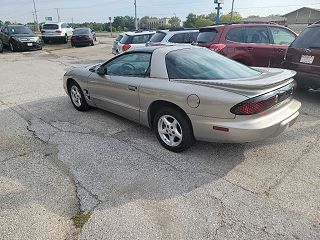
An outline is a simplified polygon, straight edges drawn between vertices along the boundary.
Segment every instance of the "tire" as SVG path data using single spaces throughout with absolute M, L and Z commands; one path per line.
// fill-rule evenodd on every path
M 63 40 L 64 43 L 68 43 L 68 36 L 66 34 Z
M 9 43 L 9 47 L 11 51 L 11 52 L 15 52 L 16 50 L 13 44 L 12 43 L 12 42 Z
M 4 52 L 3 51 L 3 43 L 1 39 L 0 40 L 0 53 Z
M 87 111 L 91 108 L 90 107 L 87 103 L 85 97 L 81 88 L 75 81 L 73 81 L 69 84 L 68 89 L 69 95 L 72 103 L 75 108 L 79 111 Z
M 180 110 L 169 107 L 164 107 L 157 112 L 154 118 L 153 127 L 154 127 L 154 131 L 158 140 L 163 147 L 169 150 L 177 153 L 185 150 L 192 146 L 195 140 L 193 134 L 192 126 L 187 116 L 182 112 Z
M 46 44 L 49 42 L 48 39 L 44 38 L 43 37 L 43 42 Z
M 90 45 L 93 46 L 95 45 L 93 39 L 92 42 Z

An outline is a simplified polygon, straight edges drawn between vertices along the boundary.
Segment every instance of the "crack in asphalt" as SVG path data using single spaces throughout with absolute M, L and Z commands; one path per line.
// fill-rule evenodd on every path
M 278 187 L 288 176 L 291 172 L 292 173 L 298 164 L 303 158 L 304 156 L 308 154 L 313 150 L 319 146 L 315 143 L 318 143 L 320 139 L 320 135 L 317 135 L 317 136 L 313 142 L 311 143 L 309 147 L 303 150 L 301 154 L 293 163 L 282 175 L 281 177 L 276 180 L 274 184 L 270 185 L 268 189 L 263 193 L 267 196 L 271 195 L 271 191 Z

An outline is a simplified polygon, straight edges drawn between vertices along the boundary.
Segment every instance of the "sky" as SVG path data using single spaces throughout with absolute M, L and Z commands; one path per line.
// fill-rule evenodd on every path
M 37 8 L 39 22 L 44 22 L 46 17 L 53 17 L 53 21 L 57 21 L 57 12 L 56 8 L 59 8 L 59 13 L 62 21 L 69 22 L 82 22 L 87 21 L 104 22 L 108 22 L 109 17 L 129 15 L 134 17 L 134 0 L 43 0 L 34 0 Z M 207 14 L 216 10 L 212 0 L 137 0 L 137 14 L 139 19 L 144 16 L 167 17 L 178 16 L 184 21 L 188 13 L 203 14 Z M 312 8 L 320 9 L 320 0 L 234 0 L 234 11 L 238 12 L 244 17 L 251 15 L 255 15 L 266 16 L 272 14 L 285 14 L 304 6 Z M 12 22 L 18 22 L 22 23 L 33 22 L 33 18 L 32 14 L 33 8 L 33 0 L 0 0 L 0 21 L 8 20 Z M 222 6 L 222 14 L 230 13 L 232 0 L 225 0 Z

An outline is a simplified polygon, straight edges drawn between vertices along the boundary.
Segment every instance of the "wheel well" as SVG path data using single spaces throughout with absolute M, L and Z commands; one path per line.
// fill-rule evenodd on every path
M 70 95 L 70 90 L 71 84 L 72 82 L 77 83 L 74 79 L 70 78 L 68 80 L 67 78 L 67 83 L 66 83 L 68 92 Z
M 170 107 L 176 109 L 185 115 L 190 124 L 191 128 L 192 126 L 192 124 L 189 118 L 183 109 L 178 106 L 177 105 L 170 102 L 169 102 L 162 100 L 158 100 L 154 102 L 149 106 L 148 113 L 148 122 L 150 127 L 153 128 L 153 124 L 154 118 L 156 114 L 161 108 L 166 107 Z

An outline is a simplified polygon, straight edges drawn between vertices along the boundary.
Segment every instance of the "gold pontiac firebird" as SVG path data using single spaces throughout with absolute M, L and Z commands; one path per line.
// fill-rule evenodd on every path
M 126 52 L 100 65 L 70 70 L 64 76 L 64 89 L 70 97 L 72 103 L 77 110 L 85 111 L 93 107 L 101 108 L 119 115 L 153 129 L 159 141 L 166 149 L 176 152 L 181 152 L 191 146 L 195 140 L 214 142 L 237 143 L 256 141 L 277 136 L 296 121 L 301 103 L 293 98 L 296 84 L 292 77 L 296 74 L 290 70 L 266 68 L 250 68 L 220 55 L 208 49 L 191 46 L 168 46 L 166 47 L 147 47 Z

